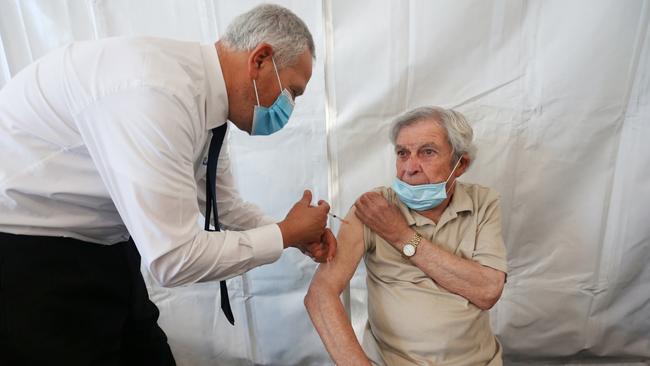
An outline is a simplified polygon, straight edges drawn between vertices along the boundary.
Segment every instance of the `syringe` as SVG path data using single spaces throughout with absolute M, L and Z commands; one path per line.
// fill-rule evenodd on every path
M 346 220 L 330 212 L 328 212 L 328 215 L 341 221 L 343 223 L 348 224 L 350 223 Z

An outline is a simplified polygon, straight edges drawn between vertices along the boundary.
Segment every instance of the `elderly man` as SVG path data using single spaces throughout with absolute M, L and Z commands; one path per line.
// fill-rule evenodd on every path
M 288 9 L 273 5 L 261 5 L 235 18 L 217 44 L 202 44 L 164 39 L 129 37 L 74 43 L 52 52 L 20 72 L 0 92 L 0 143 L 3 160 L 0 167 L 0 365 L 62 364 L 67 365 L 166 365 L 174 363 L 165 336 L 157 324 L 158 310 L 149 300 L 140 270 L 140 257 L 153 276 L 163 285 L 174 286 L 221 279 L 221 306 L 228 321 L 234 322 L 223 280 L 278 259 L 284 248 L 295 246 L 321 262 L 334 255 L 335 239 L 325 228 L 329 206 L 324 201 L 313 207 L 308 190 L 280 223 L 265 215 L 255 206 L 240 199 L 232 177 L 227 145 L 219 154 L 229 119 L 236 127 L 252 135 L 270 135 L 287 124 L 296 98 L 302 94 L 311 76 L 315 45 L 306 24 Z M 198 226 L 201 213 L 205 213 L 205 227 Z
M 347 215 L 348 224 L 342 225 L 338 237 L 338 254 L 331 263 L 320 265 L 305 299 L 307 310 L 332 359 L 339 365 L 501 365 L 501 347 L 490 329 L 488 311 L 500 298 L 506 275 L 506 255 L 501 233 L 499 199 L 493 190 L 474 184 L 456 182 L 474 160 L 473 132 L 465 118 L 458 112 L 437 107 L 422 107 L 396 118 L 391 135 L 396 155 L 396 177 L 392 186 L 362 195 Z M 368 320 L 361 349 L 339 298 L 363 256 L 366 265 L 368 296 Z

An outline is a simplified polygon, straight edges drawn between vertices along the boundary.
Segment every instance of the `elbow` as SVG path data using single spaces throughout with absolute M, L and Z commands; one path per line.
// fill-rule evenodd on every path
M 167 262 L 169 262 L 164 255 L 158 258 L 157 258 L 147 265 L 147 268 L 152 278 L 156 281 L 159 286 L 167 288 L 177 287 L 181 285 L 188 284 L 187 278 L 185 278 L 179 271 L 177 267 Z
M 154 277 L 159 286 L 165 288 L 172 288 L 178 286 L 178 285 L 174 279 L 172 278 L 158 277 Z
M 151 275 L 158 285 L 165 288 L 170 288 L 175 287 L 179 285 L 174 277 L 175 276 L 170 276 L 155 270 L 150 266 L 148 271 L 152 274 Z
M 334 301 L 338 301 L 338 294 L 332 289 L 327 286 L 312 283 L 307 292 L 304 298 L 304 305 L 308 313 L 313 317 L 313 315 L 321 311 L 322 306 L 328 306 L 324 304 L 330 304 Z
M 495 305 L 498 300 L 498 298 L 489 297 L 485 297 L 479 301 L 475 304 L 479 309 L 484 310 L 489 310 Z
M 315 311 L 316 307 L 317 302 L 318 304 L 317 296 L 318 298 L 317 292 L 318 290 L 314 288 L 313 284 L 312 286 L 310 286 L 304 298 L 304 305 L 306 309 L 310 314 Z
M 489 310 L 497 303 L 501 296 L 504 286 L 504 281 L 499 281 L 494 283 L 486 288 L 480 300 L 476 305 L 483 310 Z

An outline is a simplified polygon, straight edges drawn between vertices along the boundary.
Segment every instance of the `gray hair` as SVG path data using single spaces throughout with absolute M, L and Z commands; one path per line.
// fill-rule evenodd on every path
M 311 33 L 303 21 L 290 10 L 277 5 L 267 4 L 262 4 L 238 16 L 229 24 L 222 39 L 228 46 L 238 51 L 248 51 L 253 49 L 261 43 L 267 43 L 273 46 L 275 63 L 279 69 L 295 64 L 298 58 L 307 48 L 315 59 L 315 47 Z
M 445 129 L 448 141 L 453 151 L 451 165 L 455 165 L 462 155 L 467 154 L 470 159 L 470 164 L 474 161 L 477 149 L 473 142 L 473 130 L 463 114 L 454 110 L 435 106 L 427 106 L 413 109 L 397 117 L 393 122 L 390 134 L 391 143 L 396 144 L 397 137 L 402 129 L 423 120 L 429 120 L 438 124 Z

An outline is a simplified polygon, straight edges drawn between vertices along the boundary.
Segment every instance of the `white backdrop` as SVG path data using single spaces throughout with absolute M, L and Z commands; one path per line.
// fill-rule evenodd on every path
M 387 133 L 391 118 L 405 110 L 428 103 L 457 108 L 472 120 L 479 149 L 478 159 L 463 180 L 490 186 L 501 192 L 505 235 L 511 272 L 502 298 L 491 313 L 493 328 L 503 343 L 509 365 L 603 363 L 615 365 L 650 365 L 650 69 L 650 0 L 492 1 L 278 0 L 304 19 L 315 37 L 317 57 L 312 80 L 286 129 L 268 138 L 252 138 L 236 130 L 229 137 L 241 193 L 280 220 L 305 187 L 331 202 L 336 214 L 344 214 L 360 193 L 389 182 L 395 168 Z M 161 310 L 160 323 L 167 333 L 179 365 L 310 365 L 331 364 L 301 304 L 316 265 L 291 249 L 277 262 L 228 281 L 237 327 L 231 327 L 220 313 L 218 284 L 206 283 L 166 290 L 149 282 L 151 295 Z M 213 43 L 234 16 L 252 7 L 259 1 L 195 0 L 0 0 L 0 85 L 33 60 L 69 41 L 119 35 L 152 35 Z M 359 269 L 351 286 L 352 318 L 357 330 L 365 323 L 364 268 Z

